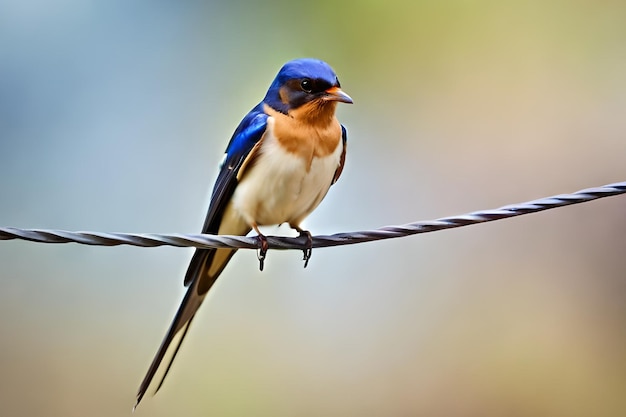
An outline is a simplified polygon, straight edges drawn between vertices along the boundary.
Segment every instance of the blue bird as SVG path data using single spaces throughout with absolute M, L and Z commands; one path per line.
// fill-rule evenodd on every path
M 300 228 L 300 224 L 320 203 L 342 172 L 346 150 L 346 130 L 335 117 L 337 102 L 352 103 L 352 99 L 341 90 L 339 80 L 331 67 L 323 61 L 308 58 L 289 61 L 281 68 L 262 101 L 245 116 L 236 129 L 228 145 L 212 194 L 202 233 L 213 234 L 245 235 L 253 230 L 257 233 L 261 248 L 259 256 L 261 270 L 268 247 L 266 237 L 259 231 L 258 226 L 286 223 L 308 239 L 305 251 L 305 268 L 311 253 L 311 234 Z M 166 335 L 160 346 L 138 391 L 135 408 L 141 401 L 175 337 L 181 334 L 155 393 L 161 387 L 193 319 L 208 292 L 237 249 L 196 249 L 183 281 L 188 288 L 182 302 Z

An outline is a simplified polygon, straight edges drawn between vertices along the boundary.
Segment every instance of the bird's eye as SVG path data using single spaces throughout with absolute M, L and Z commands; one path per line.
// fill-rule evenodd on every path
M 313 88 L 313 83 L 311 79 L 306 78 L 301 81 L 300 85 L 303 91 L 308 92 L 306 93 L 311 93 Z

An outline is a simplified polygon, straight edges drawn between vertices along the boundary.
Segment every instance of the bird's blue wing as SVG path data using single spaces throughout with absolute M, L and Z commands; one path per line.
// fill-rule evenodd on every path
M 237 177 L 240 169 L 250 154 L 254 147 L 261 139 L 266 130 L 268 115 L 263 112 L 262 104 L 259 104 L 251 111 L 245 117 L 235 131 L 227 147 L 225 157 L 211 195 L 211 201 L 202 231 L 202 233 L 217 234 L 221 221 L 222 215 L 235 189 L 238 182 Z

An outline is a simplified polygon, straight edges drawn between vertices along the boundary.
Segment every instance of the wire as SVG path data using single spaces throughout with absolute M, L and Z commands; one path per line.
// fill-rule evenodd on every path
M 457 216 L 445 217 L 429 221 L 422 221 L 396 226 L 388 226 L 373 230 L 359 231 L 317 236 L 312 237 L 312 247 L 316 248 L 355 244 L 365 242 L 402 237 L 503 219 L 585 202 L 626 193 L 626 182 L 620 182 L 599 187 L 586 189 L 569 194 L 563 194 L 522 203 L 504 206 L 497 209 L 479 211 Z M 127 233 L 85 232 L 73 232 L 60 230 L 26 229 L 7 227 L 0 227 L 0 240 L 13 240 L 18 239 L 43 243 L 76 243 L 88 245 L 103 246 L 131 245 L 141 247 L 152 247 L 163 246 L 209 248 L 239 248 L 254 249 L 259 248 L 259 240 L 255 237 L 232 236 L 228 235 Z M 267 240 L 270 249 L 302 249 L 306 243 L 306 237 L 302 236 L 297 238 L 268 236 Z

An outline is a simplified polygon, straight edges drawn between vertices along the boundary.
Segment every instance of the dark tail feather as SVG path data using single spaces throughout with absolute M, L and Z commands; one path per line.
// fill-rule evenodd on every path
M 232 249 L 199 249 L 194 253 L 185 277 L 185 283 L 188 287 L 187 291 L 171 325 L 156 354 L 139 388 L 134 410 L 142 399 L 158 370 L 171 344 L 178 333 L 183 330 L 181 335 L 155 392 L 159 390 L 165 379 L 181 346 L 197 310 L 200 306 L 213 284 L 236 251 Z
M 170 359 L 166 369 L 157 387 L 154 392 L 155 395 L 158 392 L 166 378 L 173 363 L 175 358 L 176 357 L 189 328 L 192 321 L 195 316 L 195 314 L 186 324 L 182 335 L 178 342 L 177 346 Z
M 198 250 L 194 255 L 192 262 L 196 273 L 196 278 L 188 288 L 186 293 L 173 321 L 154 358 L 139 388 L 135 405 L 133 411 L 145 395 L 150 384 L 158 370 L 167 352 L 170 345 L 178 333 L 184 329 L 184 330 L 170 359 L 165 372 L 157 388 L 157 392 L 161 386 L 174 360 L 187 333 L 190 324 L 197 310 L 206 296 L 206 292 L 199 294 L 198 288 L 200 279 L 200 273 L 214 251 L 210 250 Z
M 162 361 L 172 339 L 170 339 L 167 346 L 163 343 L 153 361 L 138 391 L 135 405 L 133 407 L 133 413 L 144 396 L 159 367 L 161 361 Z M 168 365 L 157 387 L 154 392 L 154 395 L 160 389 L 171 367 L 190 326 L 193 316 L 184 326 L 184 331 L 178 342 L 175 350 L 169 360 Z

